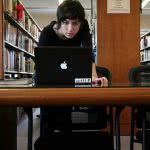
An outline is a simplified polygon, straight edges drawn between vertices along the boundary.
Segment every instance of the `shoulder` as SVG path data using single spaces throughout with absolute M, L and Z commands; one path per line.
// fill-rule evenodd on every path
M 81 31 L 84 31 L 89 32 L 90 31 L 89 26 L 89 24 L 87 20 L 85 18 L 81 23 L 81 28 L 80 26 Z
M 39 45 L 45 46 L 46 44 L 46 46 L 51 44 L 49 43 L 52 43 L 53 38 L 56 36 L 55 32 L 53 28 L 53 27 L 56 23 L 56 21 L 52 21 L 49 25 L 45 26 L 42 31 L 39 38 Z
M 56 23 L 56 21 L 52 21 L 52 22 L 43 28 L 42 32 L 48 33 L 46 32 L 54 31 L 53 28 L 53 27 Z

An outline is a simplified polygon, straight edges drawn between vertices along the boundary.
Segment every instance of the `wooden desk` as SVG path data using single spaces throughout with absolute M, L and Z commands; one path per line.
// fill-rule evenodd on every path
M 10 112 L 8 115 L 16 114 L 16 110 L 15 107 L 10 107 L 13 106 L 29 106 L 52 105 L 84 105 L 88 106 L 89 105 L 112 105 L 116 106 L 121 105 L 134 105 L 138 104 L 141 105 L 146 104 L 150 104 L 150 88 L 0 88 L 0 106 L 9 106 L 7 110 L 7 108 L 5 108 L 5 112 Z M 12 149 L 16 150 L 16 123 L 14 117 L 13 117 L 12 116 L 7 118 L 13 118 L 12 122 L 11 120 L 11 124 L 12 124 L 9 133 L 10 133 L 8 137 L 10 142 L 9 145 L 11 145 Z M 6 133 L 3 130 L 5 126 L 7 126 L 5 122 L 4 121 L 4 126 L 2 127 L 0 132 L 2 136 L 3 141 L 3 145 L 7 145 L 5 142 L 6 142 L 3 138 Z M 120 147 L 119 134 L 118 134 L 117 138 L 118 140 L 117 147 Z M 7 147 L 6 149 L 8 149 L 8 145 Z M 9 123 L 10 125 L 10 120 Z
M 0 91 L 0 105 L 3 106 L 3 105 L 10 106 L 30 106 L 49 105 L 100 105 L 137 105 L 137 104 L 141 105 L 150 104 L 150 88 L 1 88 Z

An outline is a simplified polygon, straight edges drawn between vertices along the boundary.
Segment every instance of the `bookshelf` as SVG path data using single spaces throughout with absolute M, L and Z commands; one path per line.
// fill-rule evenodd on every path
M 31 85 L 32 81 L 32 76 L 34 72 L 34 48 L 37 44 L 39 35 L 41 30 L 35 21 L 24 7 L 20 1 L 21 0 L 0 0 L 0 87 L 27 87 Z M 23 114 L 23 107 L 14 107 L 10 106 L 1 108 L 0 117 L 1 125 L 0 130 L 1 128 L 1 134 L 0 139 L 2 142 L 1 146 L 4 149 L 8 149 L 17 150 L 17 121 L 21 118 L 20 113 Z M 5 128 L 9 124 L 12 128 L 7 128 L 8 136 L 5 136 L 6 132 L 3 132 Z
M 150 32 L 149 32 L 145 33 L 145 34 L 141 36 L 140 41 L 140 60 L 141 64 L 146 65 L 150 65 Z
M 39 27 L 35 21 L 23 5 L 20 0 L 4 0 L 6 1 L 2 1 L 3 5 L 2 11 L 3 13 L 3 49 L 1 53 L 3 59 L 1 63 L 2 64 L 2 68 L 1 75 L 3 72 L 1 79 L 5 80 L 6 79 L 14 79 L 31 78 L 34 72 L 34 47 L 37 46 L 38 42 L 38 38 L 41 31 L 40 27 Z

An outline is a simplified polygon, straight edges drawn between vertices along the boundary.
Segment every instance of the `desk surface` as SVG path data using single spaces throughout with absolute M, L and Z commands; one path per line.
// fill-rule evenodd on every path
M 50 105 L 87 105 L 85 106 L 92 105 L 110 105 L 108 104 L 115 105 L 123 105 L 146 104 L 150 104 L 150 88 L 1 88 L 0 91 L 0 104 L 1 106 L 5 105 L 9 106 L 29 106 Z

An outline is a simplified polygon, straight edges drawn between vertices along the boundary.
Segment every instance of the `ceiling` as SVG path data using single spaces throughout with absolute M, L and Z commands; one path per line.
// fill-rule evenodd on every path
M 40 13 L 53 12 L 55 13 L 56 12 L 56 8 L 57 8 L 59 4 L 58 0 L 41 0 L 43 1 L 39 0 L 20 0 L 23 4 L 30 12 L 35 13 Z M 79 0 L 85 9 L 87 9 L 87 10 L 91 8 L 91 0 Z M 92 0 L 95 1 L 97 0 Z
M 56 10 L 58 6 L 58 0 L 20 0 L 29 12 L 31 15 L 39 25 L 42 28 L 52 20 L 56 18 Z M 94 15 L 96 15 L 96 1 L 98 0 L 79 0 L 85 9 L 86 13 L 86 16 L 90 16 L 91 12 L 91 2 L 93 2 L 94 11 Z M 146 1 L 147 1 L 145 6 L 142 9 L 142 14 L 140 15 L 150 15 L 150 0 L 142 0 L 142 4 L 143 3 Z

